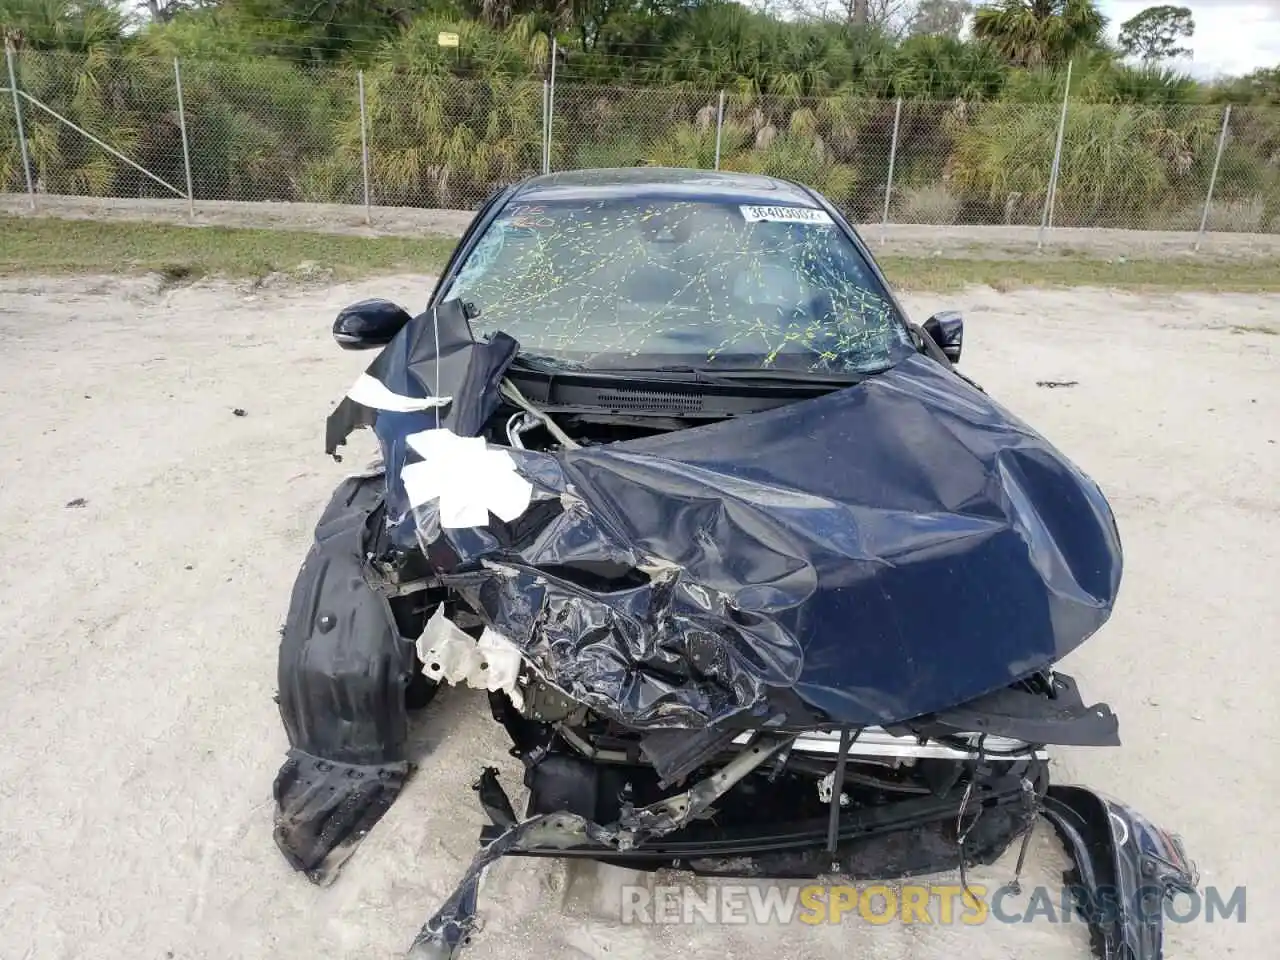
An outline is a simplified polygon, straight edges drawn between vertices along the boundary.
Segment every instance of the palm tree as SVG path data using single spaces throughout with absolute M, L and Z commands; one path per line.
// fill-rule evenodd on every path
M 5 42 L 18 50 L 50 50 L 88 52 L 107 46 L 115 46 L 121 41 L 126 24 L 126 18 L 115 5 L 104 0 L 0 0 L 0 34 Z
M 1107 21 L 1092 0 L 999 0 L 978 8 L 974 15 L 973 32 L 977 38 L 989 40 L 1014 64 L 1022 66 L 1037 66 L 1065 59 L 1082 49 L 1098 44 Z
M 126 153 L 136 150 L 141 139 L 135 79 L 120 55 L 127 18 L 108 0 L 0 0 L 0 45 L 14 49 L 18 87 L 89 129 L 108 134 L 114 146 Z M 23 107 L 28 156 L 37 190 L 108 195 L 126 168 L 72 129 L 29 105 Z M 23 176 L 15 126 L 0 124 L 0 189 L 20 188 Z

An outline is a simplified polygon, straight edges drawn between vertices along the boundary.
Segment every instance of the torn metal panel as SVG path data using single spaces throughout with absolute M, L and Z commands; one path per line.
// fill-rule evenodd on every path
M 381 426 L 376 429 L 384 445 L 424 429 L 445 427 L 462 436 L 474 436 L 497 407 L 501 377 L 516 352 L 516 342 L 502 333 L 482 342 L 474 339 L 464 307 L 456 299 L 430 309 L 407 323 L 377 356 L 327 420 L 325 451 L 332 456 L 355 428 Z M 407 453 L 402 447 L 396 447 L 399 460 Z
M 596 839 L 603 841 L 608 839 L 606 830 L 581 817 L 567 813 L 553 813 L 530 818 L 513 825 L 479 851 L 454 891 L 420 930 L 408 953 L 409 960 L 451 960 L 468 944 L 475 925 L 480 881 L 486 868 L 504 856 L 526 849 L 539 848 L 565 849 Z
M 603 826 L 567 811 L 538 815 L 512 825 L 479 852 L 453 893 L 420 931 L 408 955 L 416 960 L 453 957 L 468 942 L 474 925 L 479 883 L 484 869 L 505 855 L 535 848 L 561 850 L 589 843 L 624 852 L 638 848 L 646 839 L 671 834 L 706 812 L 712 804 L 750 772 L 765 763 L 790 743 L 791 737 L 764 737 L 720 770 L 681 793 L 649 806 L 627 811 L 617 823 Z M 510 803 L 502 804 L 495 795 L 502 790 L 490 776 L 476 785 L 505 820 Z

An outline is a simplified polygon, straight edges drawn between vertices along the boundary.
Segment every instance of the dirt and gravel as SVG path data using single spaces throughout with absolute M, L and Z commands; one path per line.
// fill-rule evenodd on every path
M 1038 226 L 954 226 L 862 224 L 859 229 L 878 255 L 921 257 L 1008 259 L 1068 257 L 1176 260 L 1191 258 L 1234 261 L 1280 257 L 1280 234 L 1208 233 L 1198 247 L 1196 233 L 1106 229 L 1054 228 L 1045 233 L 1042 246 Z M 78 219 L 300 230 L 366 236 L 420 236 L 426 234 L 459 235 L 474 214 L 470 211 L 374 206 L 367 213 L 363 206 L 313 203 L 198 201 L 192 210 L 185 200 L 70 197 L 40 194 L 36 200 L 36 215 Z M 25 194 L 0 194 L 0 213 L 32 215 L 31 202 Z
M 327 335 L 334 310 L 362 296 L 383 295 L 420 307 L 429 289 L 427 277 L 401 277 L 336 286 L 258 288 L 211 281 L 174 288 L 155 278 L 0 281 L 0 713 L 0 959 L 396 958 L 466 866 L 482 817 L 470 787 L 483 764 L 496 764 L 513 790 L 519 779 L 480 694 L 447 689 L 415 725 L 420 772 L 330 888 L 318 889 L 288 868 L 271 841 L 271 783 L 287 744 L 274 704 L 277 632 L 318 512 L 346 467 L 322 455 L 322 421 L 369 357 L 339 352 Z M 1271 954 L 1278 931 L 1271 907 L 1280 891 L 1274 799 L 1280 791 L 1280 589 L 1280 296 L 1140 296 L 1090 290 L 1002 292 L 978 287 L 945 300 L 968 316 L 965 368 L 1099 480 L 1118 514 L 1128 565 L 1113 621 L 1066 664 L 1090 697 L 1110 701 L 1122 718 L 1122 749 L 1054 751 L 1057 779 L 1083 781 L 1121 797 L 1183 836 L 1208 885 L 1247 887 L 1247 920 L 1169 926 L 1168 958 L 1254 960 Z M 620 885 L 654 880 L 599 866 L 511 860 L 496 867 L 481 900 L 486 925 L 470 956 L 633 959 L 672 955 L 699 958 L 1086 958 L 1089 940 L 1081 923 L 872 926 L 852 918 L 840 926 L 622 925 Z M 1047 828 L 1037 831 L 1024 881 L 1057 890 L 1066 858 Z M 1012 877 L 1013 856 L 969 879 L 995 885 Z M 907 297 L 919 318 L 945 305 L 940 297 Z

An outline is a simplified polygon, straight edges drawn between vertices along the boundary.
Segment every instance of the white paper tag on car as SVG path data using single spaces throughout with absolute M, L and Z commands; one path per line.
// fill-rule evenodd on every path
M 825 210 L 793 206 L 777 206 L 743 205 L 740 208 L 746 222 L 780 222 L 819 225 L 832 225 L 834 221 Z

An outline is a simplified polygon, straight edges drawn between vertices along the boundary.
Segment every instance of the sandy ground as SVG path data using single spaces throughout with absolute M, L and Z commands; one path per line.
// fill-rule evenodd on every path
M 423 768 L 332 887 L 320 890 L 289 870 L 271 842 L 271 783 L 287 744 L 274 705 L 277 629 L 319 510 L 345 469 L 322 455 L 322 420 L 368 358 L 340 352 L 327 337 L 334 310 L 364 295 L 388 295 L 416 308 L 426 299 L 428 278 L 404 277 L 342 286 L 256 290 L 213 282 L 163 290 L 156 280 L 9 280 L 0 285 L 0 632 L 0 959 L 397 958 L 466 865 L 482 818 L 469 787 L 484 763 L 502 766 L 509 789 L 518 781 L 480 695 L 448 689 L 415 727 Z M 1280 329 L 1280 297 L 1182 295 L 1155 300 L 1094 290 L 1001 293 L 977 288 L 946 300 L 969 317 L 965 368 L 1099 479 L 1119 515 L 1128 567 L 1114 620 L 1067 663 L 1089 697 L 1112 702 L 1122 719 L 1122 749 L 1056 751 L 1056 777 L 1102 787 L 1183 835 L 1208 884 L 1248 887 L 1248 920 L 1170 926 L 1168 958 L 1256 960 L 1274 950 L 1279 736 L 1277 641 L 1280 637 L 1280 337 L 1247 328 Z M 499 865 L 481 899 L 486 925 L 469 956 L 634 959 L 671 955 L 699 958 L 1085 958 L 1083 925 L 885 926 L 621 925 L 621 883 L 653 881 L 615 869 L 515 860 Z M 1047 827 L 1037 833 L 1024 880 L 1056 889 L 1066 858 Z M 1012 855 L 970 881 L 996 885 L 1012 876 Z M 924 296 L 907 299 L 920 319 L 944 301 Z M 1079 381 L 1076 387 L 1041 389 L 1036 380 Z
M 1222 261 L 1280 256 L 1280 234 L 1206 234 L 1198 251 L 1195 233 L 1105 229 L 1054 228 L 1045 232 L 1043 246 L 1037 226 L 946 226 L 861 224 L 858 229 L 879 255 L 1007 259 L 1065 256 L 1160 259 L 1202 258 Z M 425 233 L 460 234 L 473 215 L 468 211 L 373 206 L 367 215 L 363 206 L 272 202 L 196 201 L 193 214 L 185 200 L 70 197 L 38 194 L 36 215 L 83 219 L 302 230 L 366 236 L 418 236 Z M 27 215 L 34 213 L 26 194 L 0 194 L 0 213 Z

